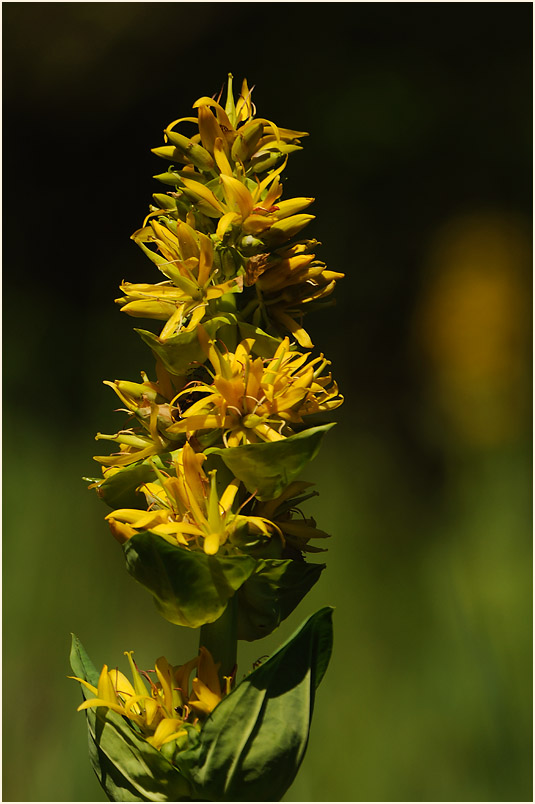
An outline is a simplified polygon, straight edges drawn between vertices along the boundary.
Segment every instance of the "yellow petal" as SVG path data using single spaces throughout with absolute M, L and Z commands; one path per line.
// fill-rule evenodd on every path
M 158 749 L 164 744 L 178 738 L 180 736 L 187 734 L 186 730 L 183 727 L 183 722 L 177 718 L 164 718 L 158 725 L 153 736 L 147 738 L 147 740 L 153 747 Z
M 165 657 L 162 656 L 157 659 L 155 664 L 155 668 L 158 678 L 163 690 L 165 705 L 169 713 L 173 711 L 173 676 L 172 669 Z
M 211 713 L 221 700 L 221 697 L 210 690 L 199 678 L 195 678 L 192 683 L 193 690 L 196 696 L 196 699 L 190 699 L 189 706 L 204 714 L 208 714 Z
M 227 487 L 223 493 L 220 499 L 220 504 L 223 509 L 224 513 L 227 513 L 231 508 L 240 485 L 240 481 L 236 477 Z
M 244 184 L 232 176 L 221 174 L 221 179 L 228 204 L 241 214 L 244 219 L 249 216 L 254 206 L 254 201 L 252 195 Z
M 108 521 L 111 532 L 114 538 L 121 544 L 126 543 L 130 538 L 136 534 L 136 530 L 129 525 L 118 521 L 109 517 Z
M 211 190 L 199 182 L 185 178 L 183 178 L 183 185 L 195 195 L 207 203 L 212 208 L 215 213 L 224 213 L 225 209 Z
M 205 554 L 210 555 L 215 555 L 218 551 L 220 544 L 220 538 L 218 533 L 212 532 L 205 536 L 203 545 Z
M 136 691 L 130 682 L 124 674 L 116 669 L 109 670 L 109 675 L 116 693 L 124 697 L 132 697 L 136 695 Z M 146 690 L 143 691 L 146 695 Z
M 68 678 L 75 680 L 82 684 L 88 689 L 92 692 L 92 694 L 96 696 L 98 693 L 98 689 L 83 679 L 76 677 L 72 676 L 68 676 Z
M 107 701 L 116 705 L 117 702 L 115 690 L 108 671 L 108 666 L 104 665 L 99 678 L 97 690 L 99 699 Z
M 215 140 L 214 149 L 214 158 L 221 174 L 232 176 L 233 172 L 225 152 L 224 143 L 221 135 Z
M 241 216 L 235 212 L 228 212 L 220 218 L 218 224 L 216 232 L 218 238 L 223 240 L 223 236 L 231 225 L 241 220 Z

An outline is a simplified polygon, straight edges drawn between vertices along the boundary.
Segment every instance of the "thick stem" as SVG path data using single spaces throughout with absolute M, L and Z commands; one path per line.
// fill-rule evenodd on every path
M 237 595 L 235 594 L 229 601 L 226 609 L 220 618 L 213 623 L 203 625 L 200 630 L 199 648 L 203 646 L 211 653 L 213 659 L 216 663 L 220 662 L 219 676 L 223 683 L 223 676 L 232 676 L 237 662 Z

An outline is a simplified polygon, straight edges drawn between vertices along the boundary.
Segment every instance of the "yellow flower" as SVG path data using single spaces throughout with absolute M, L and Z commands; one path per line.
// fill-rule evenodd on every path
M 194 331 L 199 322 L 217 312 L 217 300 L 230 292 L 239 294 L 256 284 L 255 293 L 245 292 L 241 306 L 245 308 L 244 318 L 272 333 L 283 334 L 290 332 L 304 348 L 313 345 L 301 322 L 306 307 L 312 308 L 332 292 L 335 283 L 343 274 L 329 270 L 298 243 L 286 253 L 274 251 L 297 235 L 315 217 L 304 212 L 315 199 L 306 196 L 281 200 L 282 189 L 281 176 L 291 152 L 301 149 L 300 139 L 308 133 L 282 128 L 266 118 L 258 118 L 246 80 L 235 103 L 230 75 L 225 106 L 210 97 L 201 97 L 193 104 L 198 116 L 187 116 L 174 121 L 165 129 L 166 146 L 153 149 L 154 154 L 180 165 L 154 177 L 173 189 L 166 194 L 156 193 L 145 223 L 132 237 L 167 278 L 164 282 L 153 284 L 123 282 L 121 286 L 124 295 L 117 299 L 122 311 L 134 316 L 165 321 L 160 337 L 162 341 L 182 331 Z M 196 125 L 199 131 L 189 138 L 177 130 L 185 123 Z
M 186 748 L 188 733 L 186 725 L 197 726 L 199 717 L 207 716 L 230 690 L 230 678 L 223 694 L 217 671 L 220 665 L 215 665 L 210 652 L 202 646 L 199 655 L 185 664 L 172 667 L 163 656 L 155 662 L 155 670 L 140 673 L 132 657 L 133 651 L 124 652 L 129 662 L 133 680 L 133 685 L 125 675 L 116 669 L 109 670 L 106 664 L 101 671 L 97 688 L 80 678 L 70 677 L 84 685 L 95 696 L 86 700 L 78 707 L 78 711 L 100 706 L 108 708 L 128 719 L 151 745 L 158 750 L 167 743 L 178 741 L 181 748 Z M 197 671 L 189 691 L 189 677 L 196 667 Z M 150 679 L 149 672 L 157 676 L 154 681 Z
M 184 384 L 178 376 L 172 378 L 160 363 L 157 367 L 158 383 L 150 382 L 146 374 L 142 372 L 143 383 L 136 383 L 118 380 L 114 382 L 105 381 L 115 392 L 126 407 L 119 409 L 135 418 L 140 427 L 124 429 L 113 435 L 97 433 L 96 440 L 107 440 L 119 444 L 119 451 L 107 456 L 94 456 L 95 460 L 107 467 L 122 467 L 178 447 L 180 441 L 177 437 L 167 433 L 167 429 L 173 422 L 170 401 Z
M 219 498 L 216 486 L 216 471 L 211 472 L 209 480 L 202 467 L 207 455 L 195 452 L 188 442 L 175 454 L 173 465 L 175 476 L 167 476 L 154 467 L 159 481 L 146 483 L 140 487 L 146 498 L 149 510 L 131 509 L 117 509 L 107 516 L 113 535 L 123 544 L 138 531 L 151 531 L 175 546 L 179 546 L 215 555 L 224 544 L 232 552 L 234 546 L 234 537 L 241 539 L 245 532 L 251 543 L 269 539 L 273 531 L 279 533 L 278 527 L 261 516 L 244 516 L 231 510 L 240 484 L 239 480 L 234 479 Z
M 303 416 L 336 409 L 343 401 L 330 373 L 322 376 L 322 372 L 329 363 L 323 356 L 310 360 L 308 355 L 291 350 L 288 337 L 282 341 L 272 359 L 254 358 L 250 354 L 254 339 L 246 339 L 239 344 L 235 353 L 221 353 L 201 326 L 199 330 L 199 338 L 215 371 L 213 385 L 199 384 L 188 389 L 188 393 L 198 392 L 206 395 L 182 412 L 182 419 L 168 428 L 169 433 L 192 433 L 203 430 L 222 429 L 224 444 L 230 447 L 245 443 L 280 440 L 294 433 L 293 425 L 303 424 Z M 177 399 L 184 393 L 179 392 Z
M 256 285 L 257 296 L 249 303 L 242 314 L 245 318 L 251 318 L 254 325 L 263 327 L 269 331 L 273 324 L 279 332 L 289 331 L 303 348 L 312 348 L 313 345 L 308 334 L 302 325 L 302 319 L 308 305 L 315 307 L 333 292 L 337 280 L 344 277 L 343 273 L 328 270 L 323 262 L 315 259 L 315 255 L 312 251 L 318 243 L 314 240 L 306 240 L 277 251 L 262 262 L 260 270 L 255 269 L 259 262 L 258 257 L 250 259 L 245 281 L 246 285 Z
M 200 173 L 227 172 L 229 163 L 241 165 L 244 171 L 258 173 L 274 168 L 284 160 L 287 154 L 300 149 L 299 140 L 308 133 L 282 128 L 264 118 L 255 118 L 256 111 L 251 99 L 251 91 L 244 79 L 238 101 L 234 101 L 231 75 L 229 74 L 225 107 L 211 97 L 203 96 L 193 104 L 193 108 L 198 110 L 198 117 L 188 116 L 174 121 L 168 125 L 164 132 L 166 139 L 170 144 L 152 150 L 160 157 L 186 165 L 193 172 L 197 169 Z M 189 138 L 176 131 L 176 127 L 184 122 L 198 125 L 198 133 Z M 165 183 L 169 183 L 170 179 L 160 178 Z
M 115 300 L 121 305 L 121 310 L 132 316 L 150 318 L 167 321 L 159 337 L 163 341 L 182 330 L 193 331 L 204 315 L 208 303 L 228 293 L 241 291 L 243 284 L 242 277 L 236 277 L 220 282 L 218 276 L 221 272 L 214 262 L 213 243 L 209 237 L 193 228 L 186 222 L 168 217 L 162 217 L 157 221 L 152 221 L 132 236 L 134 240 L 156 264 L 169 281 L 154 284 L 122 282 L 121 289 L 125 295 Z M 159 254 L 151 250 L 146 243 L 155 244 Z

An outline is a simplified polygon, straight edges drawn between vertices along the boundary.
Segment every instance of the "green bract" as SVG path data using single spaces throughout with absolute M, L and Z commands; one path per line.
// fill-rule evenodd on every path
M 333 427 L 335 423 L 331 423 L 311 428 L 280 441 L 244 445 L 228 449 L 214 448 L 207 449 L 207 453 L 220 455 L 227 467 L 242 481 L 249 492 L 254 493 L 260 501 L 275 499 L 300 474 L 304 466 L 317 455 L 324 434 Z
M 248 555 L 222 556 L 189 551 L 171 545 L 160 537 L 150 532 L 141 532 L 129 539 L 124 546 L 127 568 L 130 574 L 152 594 L 158 609 L 167 620 L 175 624 L 195 628 L 216 621 L 224 612 L 230 599 L 238 590 L 238 638 L 250 641 L 267 636 L 290 614 L 318 579 L 325 566 L 290 560 L 256 559 Z

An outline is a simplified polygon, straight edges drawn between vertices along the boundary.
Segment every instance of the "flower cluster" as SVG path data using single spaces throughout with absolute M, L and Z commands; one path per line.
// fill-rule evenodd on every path
M 182 749 L 188 746 L 188 731 L 190 727 L 200 729 L 200 722 L 213 711 L 224 696 L 214 660 L 209 652 L 201 646 L 199 655 L 185 664 L 172 667 L 164 656 L 156 660 L 154 670 L 140 672 L 132 657 L 133 651 L 124 652 L 129 662 L 133 683 L 118 669 L 108 670 L 108 666 L 104 665 L 96 687 L 82 678 L 71 676 L 93 694 L 78 707 L 78 711 L 101 706 L 108 708 L 129 720 L 139 733 L 158 751 L 164 744 L 177 742 Z M 230 688 L 231 677 L 226 680 L 226 693 Z M 189 680 L 193 670 L 197 670 L 190 686 Z
M 153 195 L 154 202 L 144 224 L 132 237 L 167 279 L 155 284 L 122 283 L 122 295 L 117 301 L 123 311 L 133 316 L 158 319 L 165 322 L 159 336 L 164 341 L 182 331 L 193 331 L 199 322 L 214 315 L 218 300 L 229 293 L 243 296 L 242 313 L 244 319 L 278 337 L 289 331 L 303 347 L 312 348 L 312 343 L 301 323 L 307 308 L 323 302 L 332 292 L 342 273 L 328 270 L 313 254 L 318 241 L 306 240 L 287 245 L 315 216 L 302 213 L 315 199 L 307 197 L 282 199 L 281 175 L 291 153 L 301 149 L 300 140 L 308 133 L 282 128 L 263 118 L 256 118 L 250 90 L 244 80 L 237 103 L 233 98 L 230 78 L 225 108 L 212 98 L 202 97 L 194 105 L 199 117 L 183 117 L 171 123 L 164 132 L 168 144 L 152 149 L 156 155 L 173 163 L 169 170 L 154 177 L 173 190 Z M 185 124 L 195 124 L 199 130 L 190 137 L 178 131 Z
M 230 75 L 226 103 L 203 96 L 192 105 L 197 114 L 173 121 L 164 131 L 165 143 L 152 152 L 172 164 L 155 177 L 168 191 L 154 194 L 148 214 L 132 238 L 161 274 L 155 282 L 121 282 L 117 304 L 130 316 L 159 322 L 158 331 L 137 330 L 157 361 L 153 380 L 143 371 L 140 381 L 106 381 L 120 400 L 125 425 L 114 434 L 97 433 L 96 440 L 113 443 L 112 453 L 94 456 L 103 471 L 90 485 L 112 509 L 105 519 L 123 549 L 128 573 L 152 594 L 159 612 L 171 623 L 201 630 L 198 657 L 176 667 L 160 656 L 153 670 L 140 673 L 129 651 L 132 683 L 117 669 L 96 671 L 76 637 L 71 658 L 75 679 L 83 685 L 93 766 L 111 800 L 264 800 L 282 797 L 295 775 L 307 744 L 314 690 L 327 666 L 332 638 L 329 609 L 320 611 L 266 663 L 235 685 L 237 640 L 262 639 L 288 617 L 318 579 L 325 565 L 308 561 L 328 536 L 300 507 L 317 493 L 297 476 L 318 451 L 323 436 L 333 425 L 324 419 L 343 402 L 326 356 L 310 354 L 313 344 L 303 324 L 304 313 L 325 305 L 342 273 L 331 271 L 316 256 L 317 240 L 301 239 L 301 232 L 314 217 L 306 212 L 313 197 L 283 198 L 282 174 L 292 153 L 299 151 L 306 132 L 283 128 L 257 115 L 246 80 L 236 101 Z M 287 694 L 298 716 L 281 729 L 280 712 Z M 289 661 L 297 688 L 280 691 L 277 683 Z

